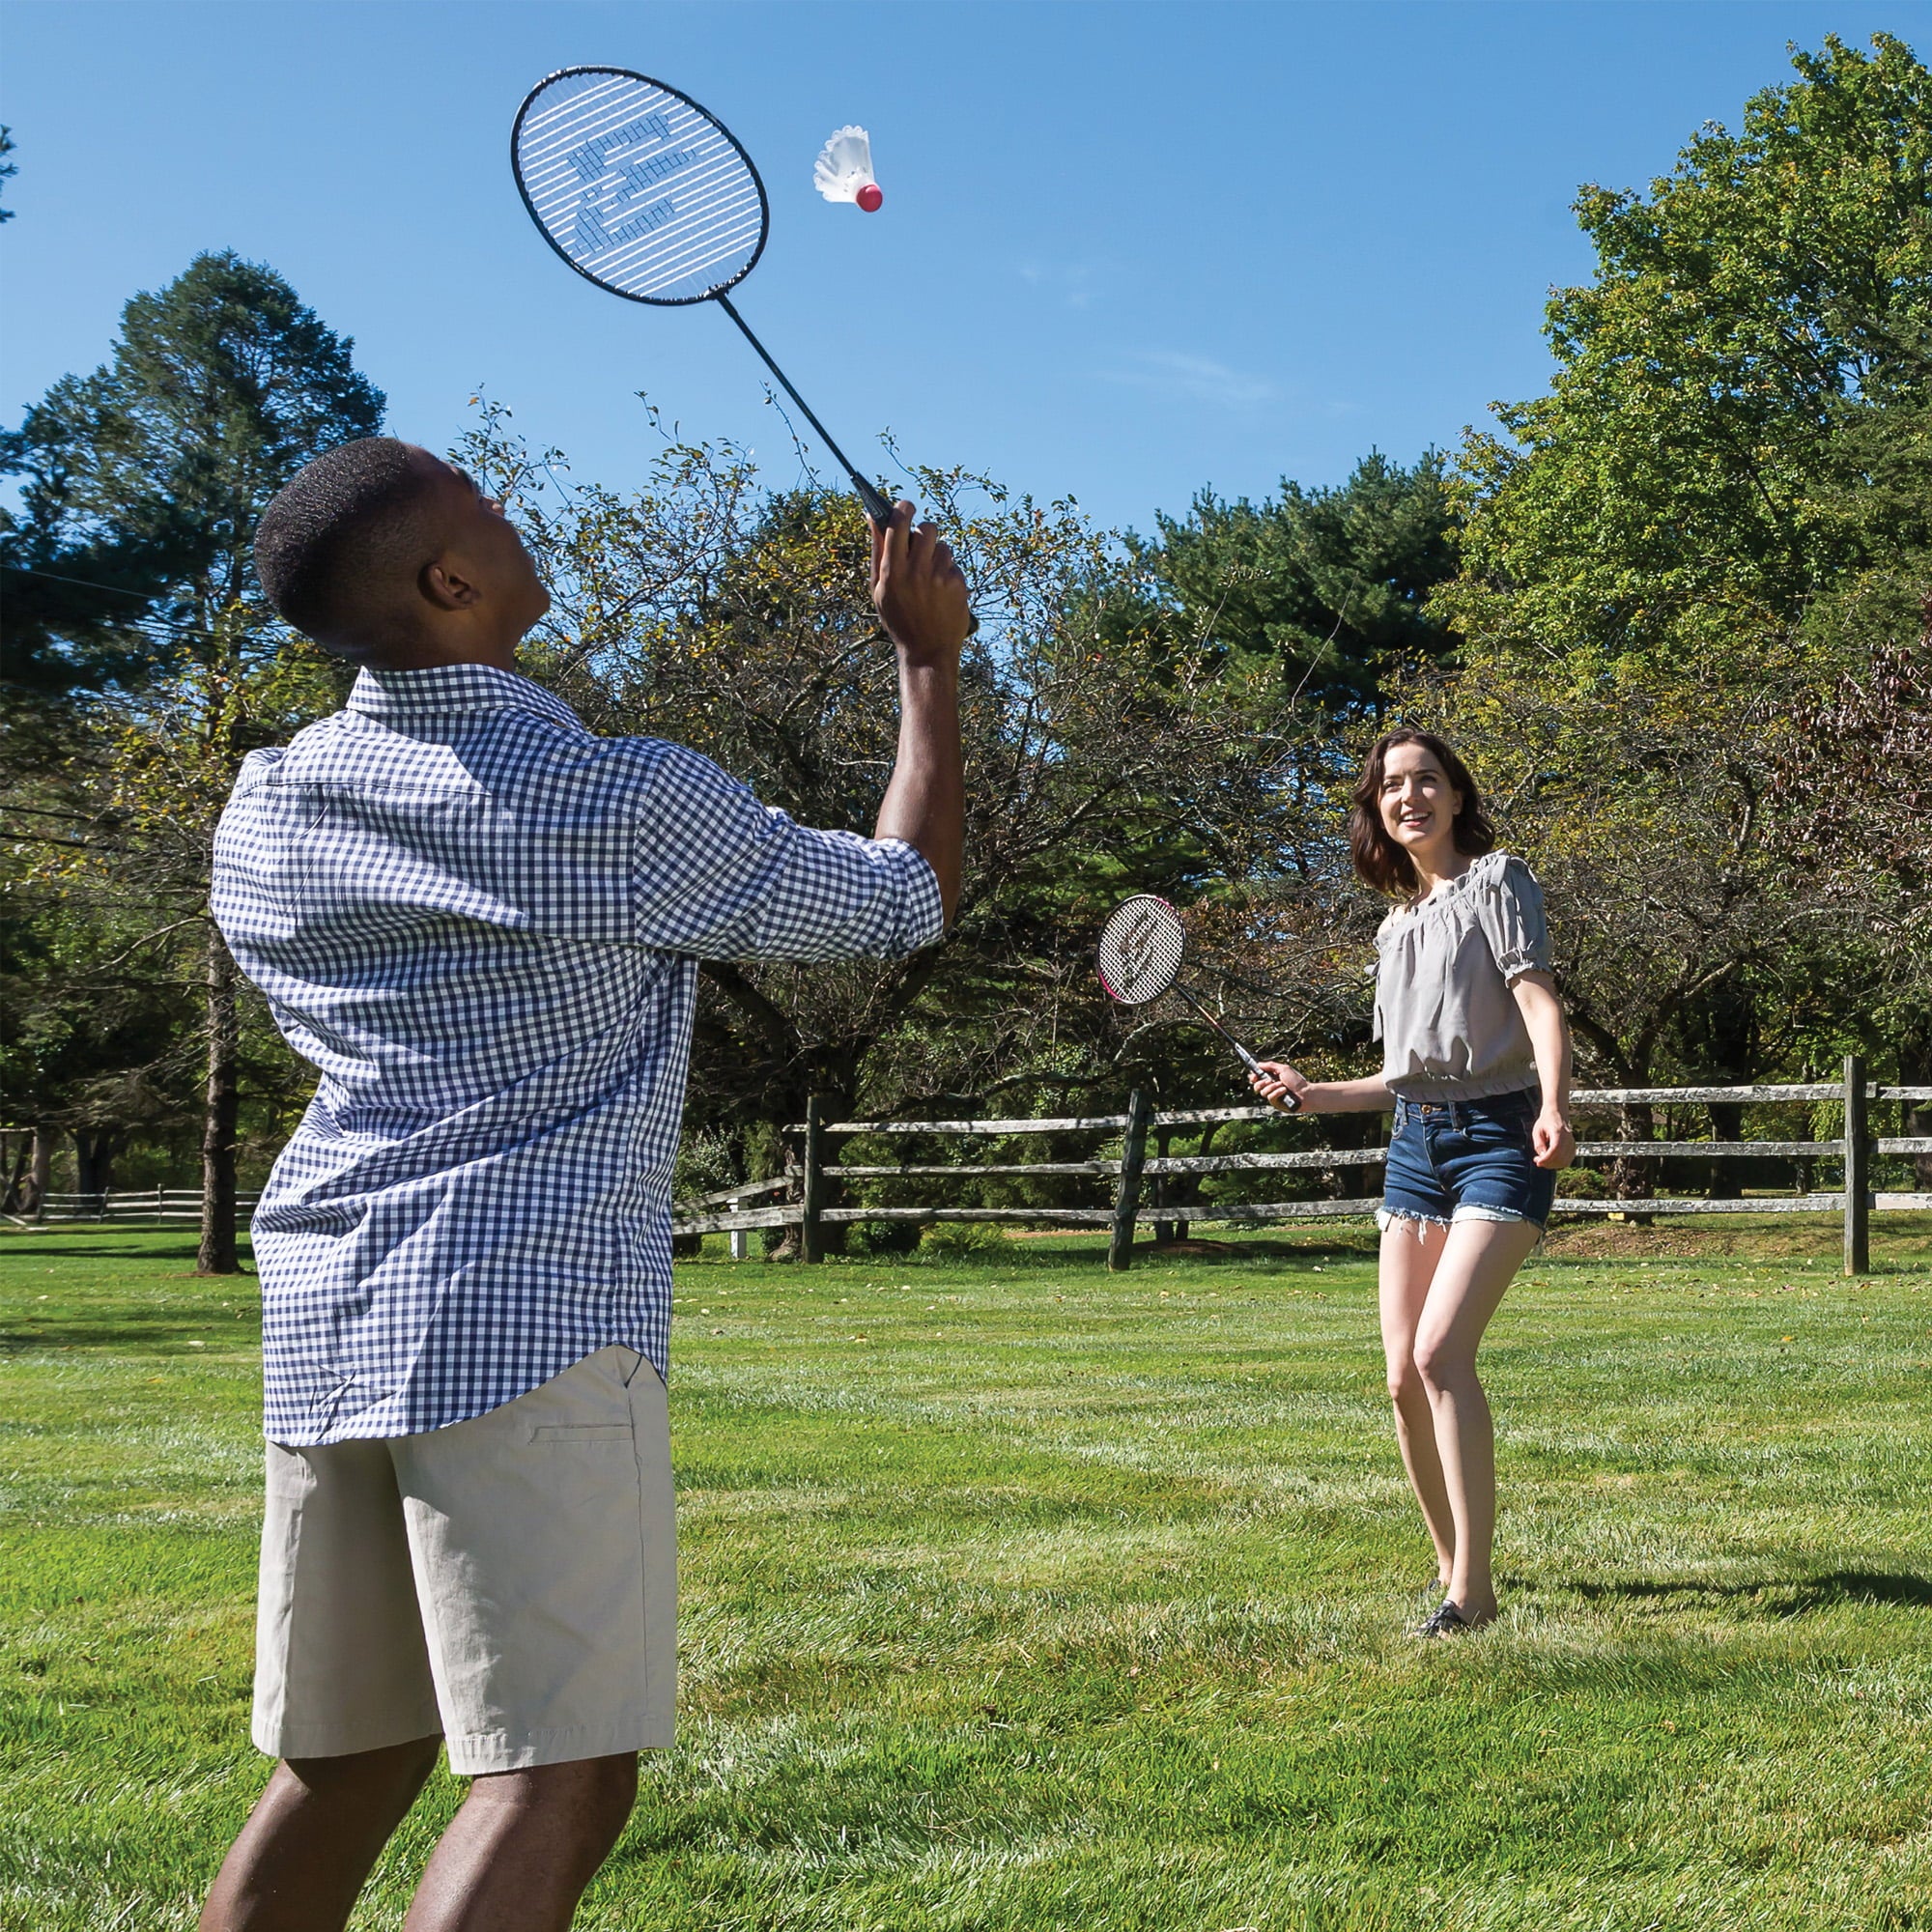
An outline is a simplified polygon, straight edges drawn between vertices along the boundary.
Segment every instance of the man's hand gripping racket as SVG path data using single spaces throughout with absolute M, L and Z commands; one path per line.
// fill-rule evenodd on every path
M 1143 895 L 1127 899 L 1114 911 L 1103 927 L 1096 952 L 1096 972 L 1105 992 L 1119 1004 L 1134 1007 L 1147 1005 L 1170 990 L 1179 991 L 1209 1028 L 1230 1046 L 1248 1070 L 1252 1086 L 1279 1112 L 1299 1112 L 1298 1076 L 1291 1069 L 1259 1062 L 1179 978 L 1185 949 L 1184 930 L 1175 907 L 1158 895 Z

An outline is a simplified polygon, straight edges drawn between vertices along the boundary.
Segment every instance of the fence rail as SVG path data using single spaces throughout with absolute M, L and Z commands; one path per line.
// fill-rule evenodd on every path
M 201 1221 L 203 1197 L 200 1190 L 156 1188 L 86 1193 L 49 1191 L 37 1206 L 31 1220 L 52 1222 L 145 1219 Z M 259 1197 L 255 1192 L 237 1195 L 237 1209 L 247 1210 L 255 1206 Z M 7 1217 L 19 1225 L 31 1225 L 27 1217 L 11 1214 Z
M 744 1256 L 750 1232 L 796 1229 L 801 1258 L 821 1259 L 824 1228 L 869 1222 L 993 1224 L 1110 1228 L 1109 1266 L 1127 1267 L 1137 1227 L 1202 1222 L 1241 1225 L 1365 1215 L 1379 1206 L 1378 1196 L 1356 1196 L 1262 1203 L 1142 1201 L 1150 1182 L 1158 1194 L 1168 1179 L 1222 1174 L 1295 1171 L 1333 1174 L 1384 1164 L 1384 1148 L 1302 1148 L 1173 1155 L 1160 1151 L 1173 1131 L 1292 1119 L 1263 1106 L 1159 1110 L 1138 1090 L 1124 1113 L 1048 1118 L 827 1122 L 817 1101 L 791 1133 L 800 1137 L 798 1163 L 783 1176 L 724 1186 L 677 1204 L 674 1235 L 730 1234 L 734 1255 Z M 1845 1128 L 1836 1138 L 1812 1140 L 1595 1140 L 1578 1143 L 1581 1164 L 1665 1159 L 1774 1159 L 1800 1164 L 1800 1192 L 1710 1199 L 1687 1196 L 1558 1196 L 1557 1217 L 1827 1212 L 1843 1215 L 1845 1272 L 1866 1271 L 1871 1214 L 1932 1209 L 1932 1192 L 1875 1190 L 1869 1182 L 1871 1158 L 1932 1155 L 1932 1135 L 1874 1136 L 1867 1124 L 1872 1104 L 1932 1101 L 1932 1086 L 1872 1083 L 1853 1057 L 1839 1082 L 1578 1090 L 1571 1101 L 1581 1112 L 1634 1106 L 1837 1103 Z M 832 1199 L 838 1183 L 852 1180 L 1027 1179 L 1110 1179 L 1114 1196 L 1111 1206 L 975 1207 L 947 1204 L 842 1205 Z M 1003 1138 L 1027 1134 L 1094 1135 L 1121 1142 L 1121 1153 L 1040 1161 L 844 1163 L 835 1157 L 839 1141 L 856 1135 Z M 199 1190 L 158 1188 L 99 1193 L 51 1192 L 37 1205 L 34 1219 L 54 1222 L 129 1220 L 198 1221 L 203 1208 Z M 1803 1178 L 1819 1159 L 1843 1164 L 1844 1185 L 1818 1191 Z M 251 1192 L 236 1200 L 244 1212 L 260 1198 Z
M 1381 1205 L 1375 1195 L 1258 1203 L 1142 1201 L 1150 1183 L 1158 1195 L 1169 1179 L 1249 1172 L 1297 1171 L 1334 1174 L 1384 1164 L 1385 1148 L 1306 1148 L 1169 1154 L 1164 1146 L 1174 1131 L 1290 1119 L 1265 1106 L 1158 1110 L 1137 1090 L 1124 1113 L 1028 1119 L 975 1118 L 917 1121 L 827 1120 L 818 1101 L 791 1129 L 801 1154 L 795 1170 L 781 1179 L 722 1189 L 678 1206 L 673 1227 L 680 1236 L 730 1231 L 735 1254 L 743 1255 L 747 1231 L 795 1228 L 801 1259 L 820 1259 L 823 1229 L 864 1223 L 963 1223 L 1111 1228 L 1109 1266 L 1129 1266 L 1135 1228 L 1202 1222 L 1237 1225 L 1366 1215 Z M 1585 1113 L 1637 1106 L 1838 1104 L 1845 1126 L 1836 1138 L 1810 1140 L 1590 1140 L 1579 1143 L 1576 1158 L 1584 1165 L 1664 1159 L 1773 1159 L 1799 1164 L 1800 1188 L 1792 1194 L 1707 1198 L 1688 1196 L 1558 1196 L 1556 1217 L 1635 1217 L 1752 1213 L 1830 1212 L 1843 1216 L 1845 1272 L 1867 1270 L 1869 1217 L 1874 1213 L 1932 1209 L 1932 1192 L 1873 1190 L 1869 1163 L 1873 1157 L 1932 1154 L 1932 1136 L 1874 1137 L 1867 1125 L 1871 1104 L 1932 1102 L 1932 1086 L 1873 1083 L 1854 1057 L 1839 1081 L 1577 1090 L 1572 1109 Z M 970 1180 L 1023 1178 L 1112 1180 L 1112 1206 L 834 1205 L 838 1182 L 897 1179 Z M 853 1135 L 1004 1138 L 1023 1134 L 1093 1135 L 1120 1141 L 1121 1152 L 1040 1161 L 841 1162 L 838 1144 Z M 1842 1163 L 1844 1185 L 1820 1191 L 1808 1181 L 1811 1162 Z M 749 1208 L 751 1199 L 782 1190 L 790 1197 L 777 1206 Z M 703 1211 L 728 1202 L 725 1212 Z

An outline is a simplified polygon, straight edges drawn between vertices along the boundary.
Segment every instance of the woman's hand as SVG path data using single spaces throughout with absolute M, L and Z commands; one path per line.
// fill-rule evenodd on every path
M 1282 1099 L 1293 1099 L 1299 1110 L 1309 1110 L 1306 1097 L 1313 1084 L 1288 1064 L 1263 1061 L 1260 1064 L 1265 1078 L 1250 1074 L 1250 1086 L 1270 1104 Z
M 1554 1170 L 1566 1169 L 1575 1159 L 1576 1142 L 1574 1132 L 1568 1121 L 1555 1110 L 1546 1107 L 1540 1114 L 1533 1126 L 1532 1137 L 1535 1164 L 1541 1168 Z

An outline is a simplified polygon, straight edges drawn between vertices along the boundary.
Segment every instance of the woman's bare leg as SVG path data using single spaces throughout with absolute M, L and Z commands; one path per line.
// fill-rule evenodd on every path
M 1454 1529 L 1454 1556 L 1447 1599 L 1471 1622 L 1493 1616 L 1496 1606 L 1491 1567 L 1495 1513 L 1493 1433 L 1490 1407 L 1475 1372 L 1476 1354 L 1484 1333 L 1511 1281 L 1539 1239 L 1541 1232 L 1530 1222 L 1464 1221 L 1448 1229 L 1415 1332 L 1413 1361 L 1426 1391 Z
M 1455 1549 L 1455 1527 L 1429 1397 L 1414 1361 L 1415 1336 L 1449 1229 L 1434 1222 L 1398 1219 L 1382 1232 L 1379 1258 L 1379 1309 L 1389 1391 L 1394 1407 L 1396 1433 L 1404 1463 L 1436 1552 L 1439 1579 L 1446 1585 L 1450 1582 Z

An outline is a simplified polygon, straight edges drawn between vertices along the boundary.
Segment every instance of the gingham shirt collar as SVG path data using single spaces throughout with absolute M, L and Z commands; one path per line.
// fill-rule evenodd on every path
M 543 687 L 518 673 L 479 663 L 460 663 L 407 670 L 362 668 L 352 689 L 346 708 L 401 730 L 431 724 L 465 713 L 510 707 L 527 710 L 579 735 L 589 735 L 576 713 Z

